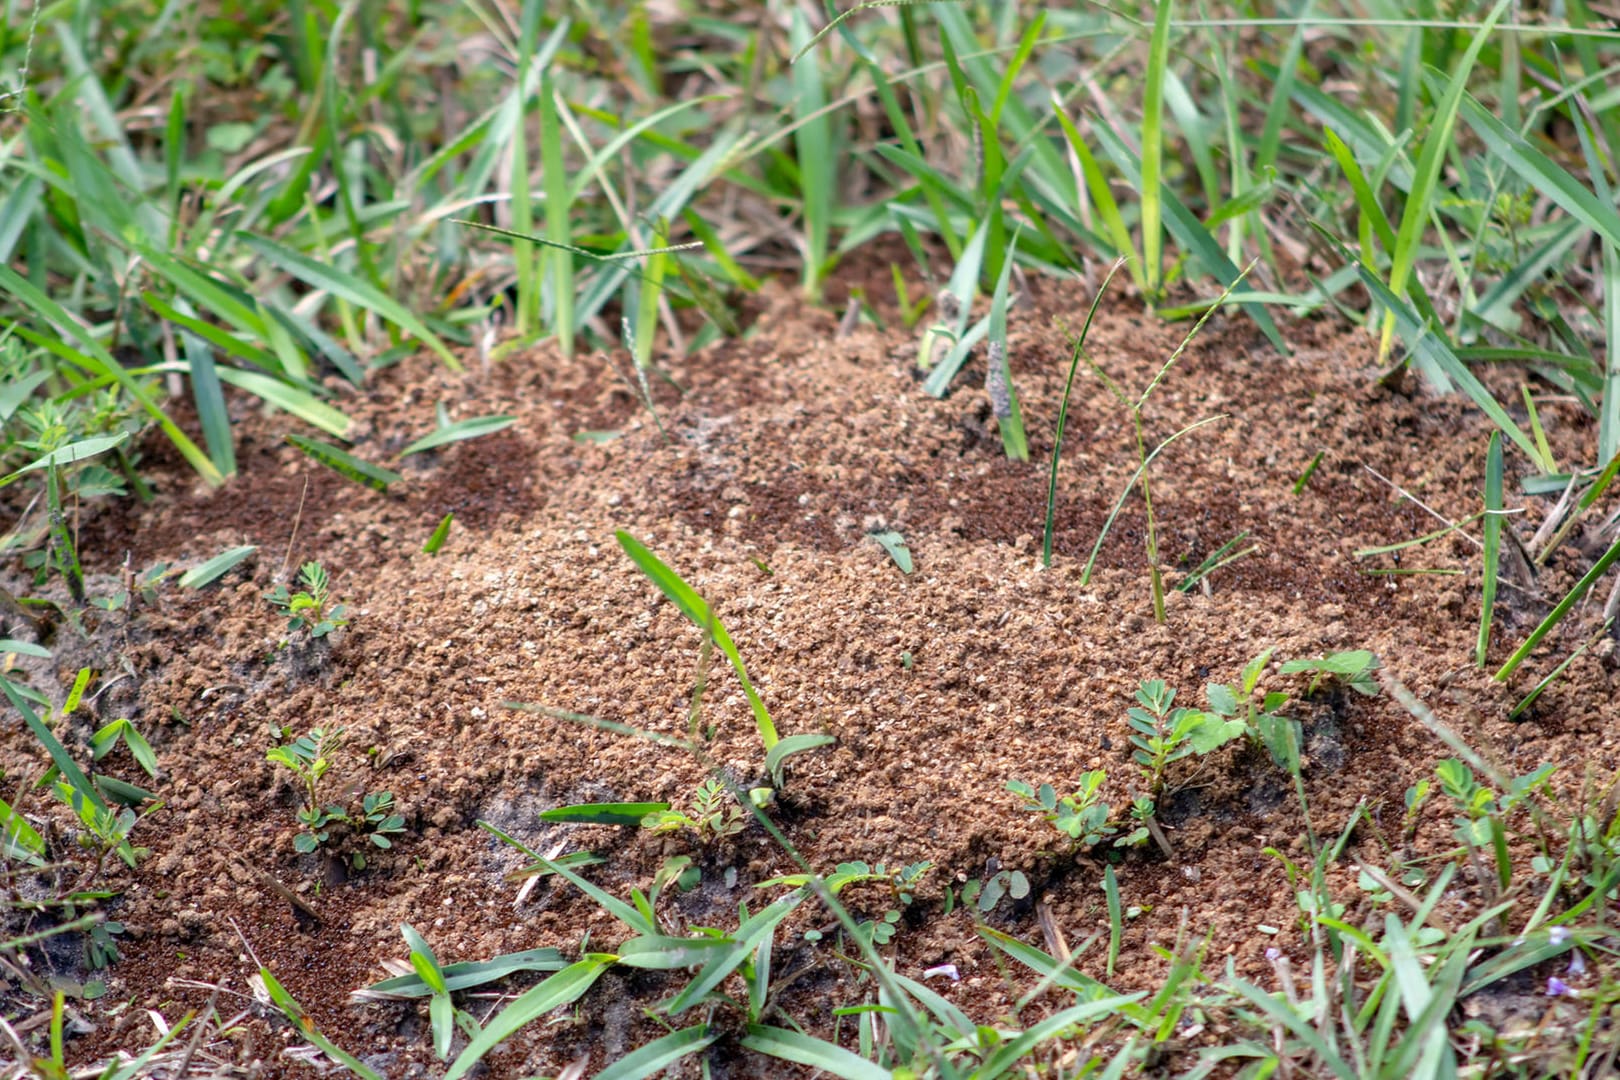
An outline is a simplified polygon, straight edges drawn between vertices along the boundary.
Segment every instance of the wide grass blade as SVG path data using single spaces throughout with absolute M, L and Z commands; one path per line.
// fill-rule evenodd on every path
M 229 549 L 181 575 L 177 582 L 181 588 L 200 589 L 217 580 L 255 553 L 258 549 L 258 545 L 244 545 Z
M 1442 166 L 1452 148 L 1459 106 L 1465 94 L 1468 77 L 1495 24 L 1506 10 L 1510 0 L 1499 0 L 1479 28 L 1453 72 L 1442 96 L 1437 103 L 1415 167 L 1412 185 L 1407 194 L 1400 223 L 1396 233 L 1388 284 L 1391 292 L 1402 296 L 1407 290 L 1408 280 L 1415 266 L 1419 242 L 1429 223 L 1435 201 Z M 1394 313 L 1387 313 L 1379 353 L 1381 362 L 1388 354 L 1394 330 Z
M 646 1080 L 663 1072 L 682 1058 L 705 1049 L 719 1038 L 720 1033 L 712 1030 L 707 1024 L 699 1024 L 673 1032 L 641 1047 L 596 1074 L 593 1080 Z
M 808 1066 L 844 1080 L 892 1080 L 893 1072 L 838 1045 L 794 1030 L 752 1023 L 739 1042 L 743 1047 L 781 1060 Z
M 502 955 L 486 961 L 452 963 L 441 968 L 445 989 L 452 992 L 487 984 L 520 972 L 556 972 L 569 965 L 558 950 L 549 947 Z M 351 992 L 351 997 L 357 1000 L 409 1000 L 431 996 L 434 991 L 421 977 L 414 973 L 391 978 Z
M 1027 461 L 1030 456 L 1016 389 L 1012 380 L 1007 341 L 1007 319 L 1009 284 L 1018 237 L 1016 232 L 1002 262 L 999 277 L 992 296 L 988 333 L 986 389 L 1001 435 L 1005 454 L 1010 460 Z
M 544 821 L 574 824 L 597 824 L 624 827 L 639 827 L 646 816 L 670 809 L 670 804 L 666 802 L 622 802 L 618 803 L 600 803 L 574 804 L 552 808 L 541 812 L 538 817 Z
M 755 691 L 735 643 L 702 597 L 654 554 L 627 532 L 621 530 L 615 534 L 621 546 L 636 565 L 682 613 L 701 630 L 713 635 L 715 643 L 731 663 L 738 675 L 755 718 L 757 728 L 766 751 L 773 749 L 779 740 L 776 728 L 763 702 Z
M 1499 433 L 1493 432 L 1488 445 L 1485 486 L 1485 503 L 1486 515 L 1483 527 L 1483 571 L 1480 627 L 1476 647 L 1476 665 L 1483 668 L 1486 661 L 1494 603 L 1498 581 L 1503 506 L 1503 459 Z
M 354 305 L 374 312 L 417 339 L 437 354 L 451 371 L 461 371 L 462 366 L 441 340 L 415 315 L 402 304 L 370 283 L 261 236 L 239 231 L 236 236 L 268 261 L 304 283 Z
M 1549 613 L 1520 647 L 1492 677 L 1497 681 L 1507 681 L 1522 662 L 1534 649 L 1563 619 L 1587 592 L 1620 558 L 1620 540 L 1617 540 Z
M 574 307 L 576 296 L 572 255 L 566 249 L 571 238 L 572 204 L 568 194 L 570 186 L 564 163 L 559 115 L 562 105 L 549 69 L 542 79 L 540 93 L 540 143 L 545 199 L 546 234 L 555 246 L 549 250 L 549 264 L 552 269 L 552 329 L 565 358 L 573 353 L 575 332 Z
M 490 1021 L 457 1058 L 446 1075 L 445 1080 L 460 1080 L 493 1049 L 523 1027 L 561 1006 L 569 1004 L 583 996 L 600 976 L 616 960 L 611 954 L 587 954 L 583 959 L 551 976 L 514 1000 Z
M 399 452 L 399 457 L 404 457 L 454 442 L 482 437 L 505 429 L 516 422 L 515 417 L 503 415 L 470 418 L 446 425 L 414 441 Z
M 386 492 L 389 486 L 405 479 L 400 474 L 360 459 L 336 446 L 300 435 L 288 433 L 284 437 L 285 441 L 294 446 L 316 461 L 349 479 L 380 492 Z
M 1173 0 L 1157 0 L 1144 78 L 1144 95 L 1141 137 L 1141 183 L 1139 187 L 1142 259 L 1144 266 L 1145 293 L 1150 304 L 1156 303 L 1161 296 L 1163 271 L 1162 200 L 1163 105 L 1168 62 L 1170 28 Z
M 803 281 L 804 292 L 812 301 L 819 300 L 828 257 L 832 203 L 836 181 L 831 114 L 823 111 L 827 103 L 825 85 L 817 53 L 803 53 L 812 39 L 802 9 L 794 7 L 790 39 L 802 62 L 794 63 L 792 73 L 793 97 L 792 107 L 796 120 L 794 133 L 799 191 L 802 205 Z
M 1103 228 L 1114 249 L 1113 254 L 1118 258 L 1126 261 L 1130 276 L 1140 291 L 1146 291 L 1140 255 L 1131 241 L 1130 233 L 1104 173 L 1092 152 L 1058 101 L 1053 101 L 1054 112 L 1079 165 L 1082 181 L 1092 201 L 1095 213 L 1102 218 Z

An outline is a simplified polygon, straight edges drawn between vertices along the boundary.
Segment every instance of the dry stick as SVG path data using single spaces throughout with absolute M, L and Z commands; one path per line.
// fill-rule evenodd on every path
M 309 485 L 309 480 L 306 472 L 300 499 L 279 576 L 284 580 L 287 578 L 291 555 L 298 530 L 300 526 L 302 512 Z
M 1527 552 L 1533 561 L 1539 563 L 1543 562 L 1548 551 L 1547 547 L 1552 537 L 1570 510 L 1576 478 L 1572 475 L 1559 500 L 1548 513 L 1547 517 L 1526 546 Z
M 1405 498 L 1423 510 L 1455 532 L 1468 540 L 1477 548 L 1483 548 L 1482 541 L 1463 531 L 1457 523 L 1450 520 L 1431 507 L 1367 464 L 1363 463 L 1363 468 Z
M 174 1072 L 175 1076 L 182 1077 L 186 1076 L 193 1058 L 198 1051 L 208 1031 L 208 1020 L 211 1015 L 217 1018 L 216 1008 L 220 989 L 216 984 L 203 1011 L 199 1014 L 200 1018 L 194 1035 L 188 1044 L 182 1058 Z

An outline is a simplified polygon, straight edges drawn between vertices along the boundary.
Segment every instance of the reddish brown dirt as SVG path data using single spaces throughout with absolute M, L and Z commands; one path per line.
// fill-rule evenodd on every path
M 237 543 L 260 544 L 257 558 L 200 593 L 165 586 L 159 607 L 101 619 L 89 647 L 57 635 L 61 683 L 82 663 L 133 674 L 97 700 L 101 720 L 128 714 L 157 748 L 163 808 L 137 828 L 150 859 L 111 875 L 126 933 L 103 1000 L 77 1007 L 93 1030 L 72 1045 L 81 1062 L 152 1039 L 148 1008 L 173 1019 L 221 986 L 223 1012 L 250 1006 L 248 980 L 262 961 L 333 1038 L 389 1076 L 435 1075 L 423 1006 L 349 1004 L 346 997 L 405 954 L 398 924 L 417 926 L 447 963 L 542 946 L 611 948 L 627 933 L 572 888 L 548 879 L 522 900 L 504 876 L 525 861 L 474 824 L 484 818 L 541 850 L 594 850 L 608 860 L 586 874 L 618 895 L 647 884 L 667 853 L 698 856 L 706 885 L 662 908 L 669 927 L 731 924 L 756 883 L 795 866 L 756 826 L 712 849 L 608 828 L 542 825 L 536 812 L 566 802 L 685 799 L 705 770 L 685 753 L 502 705 L 522 701 L 675 735 L 685 732 L 701 637 L 620 552 L 613 532 L 628 529 L 711 600 L 783 733 L 829 732 L 837 747 L 798 758 L 773 816 L 809 862 L 936 863 L 890 950 L 902 974 L 954 962 L 963 981 L 935 986 L 983 1022 L 999 1018 L 1032 980 L 1003 974 L 964 912 L 942 913 L 944 889 L 1006 868 L 1026 871 L 1071 945 L 1106 930 L 1098 857 L 1064 855 L 1056 833 L 1004 791 L 1009 779 L 1072 785 L 1083 770 L 1106 767 L 1114 805 L 1130 801 L 1127 709 L 1139 680 L 1162 677 L 1191 705 L 1265 647 L 1285 659 L 1367 647 L 1448 725 L 1515 775 L 1551 760 L 1566 795 L 1620 763 L 1612 642 L 1586 652 L 1522 724 L 1505 721 L 1512 703 L 1595 625 L 1588 607 L 1505 689 L 1470 667 L 1478 614 L 1479 551 L 1460 535 L 1402 553 L 1401 566 L 1462 570 L 1459 576 L 1372 576 L 1394 561 L 1351 554 L 1440 527 L 1371 469 L 1452 520 L 1477 511 L 1488 426 L 1469 404 L 1377 383 L 1365 339 L 1319 323 L 1292 327 L 1297 354 L 1279 359 L 1243 319 L 1215 319 L 1149 401 L 1149 438 L 1221 414 L 1161 454 L 1150 472 L 1162 561 L 1172 582 L 1243 529 L 1260 550 L 1169 599 L 1166 625 L 1152 619 L 1140 497 L 1128 500 L 1086 585 L 1085 557 L 1136 463 L 1129 419 L 1090 373 L 1077 377 L 1059 478 L 1055 565 L 1039 564 L 1051 437 L 1070 353 L 1054 316 L 1078 326 L 1088 299 L 1077 289 L 1035 281 L 1010 346 L 1034 461 L 1005 460 L 976 362 L 944 401 L 921 393 L 913 334 L 862 329 L 840 339 L 836 318 L 773 292 L 750 336 L 679 361 L 654 391 L 664 439 L 614 361 L 538 351 L 459 377 L 417 358 L 339 402 L 357 419 L 356 452 L 380 463 L 432 427 L 435 401 L 456 418 L 510 412 L 510 430 L 410 459 L 390 495 L 367 492 L 284 447 L 292 421 L 237 403 L 242 474 L 221 492 L 205 492 L 156 439 L 146 444 L 159 498 L 110 507 L 86 522 L 81 542 L 104 587 L 121 561 L 191 565 Z M 1286 779 L 1256 751 L 1225 750 L 1181 773 L 1163 814 L 1176 856 L 1133 850 L 1116 868 L 1130 919 L 1114 987 L 1152 988 L 1180 931 L 1209 937 L 1206 963 L 1274 984 L 1267 946 L 1304 958 L 1294 898 L 1270 846 L 1304 859 L 1303 821 Z M 1404 791 L 1448 751 L 1394 702 L 1330 690 L 1296 706 L 1307 734 L 1306 787 L 1317 832 L 1335 836 L 1359 802 L 1398 844 Z M 409 824 L 400 843 L 342 882 L 293 849 L 295 788 L 264 759 L 274 730 L 344 725 L 351 735 L 325 791 L 393 791 Z M 575 1012 L 525 1031 L 490 1059 L 493 1077 L 553 1071 L 586 1054 L 592 1070 L 662 1031 L 640 1015 L 676 985 L 662 975 L 612 973 Z M 833 1008 L 868 1001 L 872 987 L 801 932 L 830 920 L 807 904 L 780 935 L 784 1011 L 827 1034 Z M 354 618 L 327 651 L 280 647 L 285 628 L 264 601 L 290 548 L 292 561 L 321 560 Z M 1139 393 L 1185 331 L 1118 311 L 1098 319 L 1090 351 L 1118 384 Z M 717 663 L 703 707 L 715 759 L 754 779 L 763 757 L 737 678 Z M 1498 664 L 1592 559 L 1570 545 L 1537 580 L 1505 588 L 1491 660 Z M 260 1008 L 235 1047 L 274 1075 L 301 1073 L 292 1029 Z M 1548 401 L 1541 414 L 1560 461 L 1587 461 L 1594 433 L 1574 406 Z M 44 758 L 17 724 L 0 749 L 8 777 L 37 776 Z M 993 911 L 989 924 L 1040 944 L 1032 899 Z M 1449 848 L 1450 811 L 1437 800 L 1422 817 L 1417 854 Z M 1343 863 L 1334 874 L 1351 923 L 1381 916 Z M 904 576 L 867 534 L 878 525 L 902 532 L 917 566 Z M 715 1075 L 781 1074 L 722 1041 Z M 455 530 L 437 558 L 419 551 L 439 517 L 455 510 Z M 1348 850 L 1386 866 L 1378 832 L 1363 825 Z M 1527 537 L 1551 502 L 1514 497 Z M 298 893 L 319 921 L 298 914 L 260 874 Z M 1105 978 L 1101 947 L 1091 947 L 1078 969 Z M 881 912 L 881 895 L 850 893 L 858 911 Z M 1498 398 L 1520 401 L 1513 376 L 1496 375 Z M 1304 683 L 1272 672 L 1266 685 L 1300 694 Z M 1298 496 L 1293 484 L 1319 451 L 1322 463 Z M 597 446 L 573 436 L 602 429 L 623 434 Z M 143 781 L 122 750 L 110 771 Z M 1480 899 L 1464 886 L 1448 919 Z M 82 746 L 90 719 L 63 731 Z

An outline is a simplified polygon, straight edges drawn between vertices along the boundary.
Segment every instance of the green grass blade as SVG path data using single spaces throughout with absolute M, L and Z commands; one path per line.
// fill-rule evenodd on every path
M 386 492 L 390 485 L 402 481 L 403 477 L 399 474 L 358 458 L 336 446 L 296 434 L 289 433 L 284 436 L 285 440 L 319 463 L 332 469 L 347 478 L 379 492 Z
M 986 390 L 1001 436 L 1005 454 L 1009 460 L 1027 461 L 1030 456 L 1016 388 L 1012 379 L 1007 341 L 1007 315 L 1010 279 L 1018 237 L 1016 231 L 1001 264 L 1000 273 L 992 296 L 988 332 Z
M 659 1074 L 681 1059 L 705 1049 L 719 1038 L 720 1033 L 711 1030 L 707 1024 L 699 1024 L 673 1032 L 637 1049 L 596 1074 L 593 1080 L 646 1080 Z
M 205 342 L 194 334 L 181 333 L 181 344 L 188 370 L 194 405 L 211 459 L 222 475 L 229 477 L 237 472 L 231 423 L 220 380 L 217 373 L 213 354 Z
M 74 790 L 78 792 L 99 810 L 106 811 L 107 806 L 97 790 L 54 734 L 22 696 L 9 678 L 0 678 L 0 689 L 11 703 L 22 715 L 26 725 L 50 757 L 53 763 Z
M 1613 461 L 1620 452 L 1620 242 L 1605 241 L 1603 245 L 1602 280 L 1604 323 L 1606 330 L 1606 367 L 1600 406 L 1599 461 Z
M 743 1047 L 777 1059 L 811 1067 L 844 1080 L 893 1080 L 891 1071 L 838 1045 L 794 1030 L 751 1023 L 740 1042 Z
M 559 951 L 553 948 L 539 948 L 499 956 L 487 961 L 452 963 L 441 968 L 446 990 L 453 992 L 487 984 L 520 972 L 556 972 L 567 966 L 567 962 Z M 351 997 L 358 1001 L 381 1000 L 408 1000 L 430 996 L 433 992 L 418 974 L 413 973 L 384 980 L 351 993 Z
M 1141 137 L 1141 183 L 1138 189 L 1140 197 L 1141 245 L 1147 299 L 1150 304 L 1157 303 L 1162 286 L 1162 264 L 1163 242 L 1162 232 L 1163 202 L 1162 174 L 1164 86 L 1168 69 L 1169 38 L 1173 0 L 1155 0 L 1155 16 L 1144 77 L 1144 95 Z
M 1404 295 L 1416 260 L 1419 242 L 1427 227 L 1436 197 L 1441 169 L 1452 146 L 1459 108 L 1466 91 L 1467 80 L 1495 24 L 1506 10 L 1510 0 L 1498 0 L 1474 36 L 1451 76 L 1443 95 L 1437 103 L 1415 167 L 1412 186 L 1407 195 L 1391 258 L 1389 290 L 1397 295 Z M 1387 357 L 1394 329 L 1394 314 L 1386 316 L 1379 358 Z
M 1569 612 L 1590 589 L 1620 558 L 1620 540 L 1617 540 L 1593 566 L 1559 602 L 1504 665 L 1492 677 L 1497 681 L 1507 681 L 1522 662 L 1547 635 Z
M 767 753 L 765 761 L 766 772 L 772 777 L 777 786 L 781 786 L 781 772 L 788 758 L 794 755 L 824 746 L 836 744 L 837 740 L 835 736 L 828 734 L 799 734 L 784 737 Z
M 200 589 L 216 581 L 256 552 L 258 545 L 244 545 L 229 549 L 182 574 L 177 581 L 181 588 Z
M 300 387 L 260 373 L 225 367 L 217 367 L 216 372 L 221 381 L 243 390 L 317 428 L 339 438 L 344 438 L 352 422 L 347 416 Z
M 549 69 L 542 79 L 539 98 L 541 158 L 545 196 L 546 235 L 556 245 L 566 246 L 571 239 L 572 203 L 568 196 L 569 180 L 565 170 L 559 113 L 562 106 Z M 550 250 L 548 262 L 552 269 L 552 328 L 564 357 L 572 356 L 574 345 L 574 305 L 576 297 L 572 254 L 554 247 Z
M 1476 647 L 1476 664 L 1481 668 L 1485 667 L 1495 597 L 1498 581 L 1503 505 L 1503 459 L 1499 432 L 1493 432 L 1488 446 L 1485 487 L 1485 508 L 1487 512 L 1483 528 L 1483 569 L 1481 618 Z
M 873 531 L 868 534 L 886 553 L 903 574 L 911 574 L 915 568 L 911 552 L 902 534 L 895 529 Z
M 34 460 L 0 479 L 0 487 L 7 486 L 22 476 L 31 472 L 61 467 L 91 458 L 115 449 L 125 443 L 131 437 L 126 431 L 110 435 L 96 436 L 69 443 Z
M 370 283 L 266 238 L 239 231 L 235 236 L 268 261 L 306 284 L 329 293 L 335 297 L 370 311 L 391 322 L 432 350 L 451 371 L 461 371 L 462 365 L 441 340 L 413 313 Z
M 1131 279 L 1140 291 L 1145 284 L 1140 255 L 1133 244 L 1129 232 L 1105 175 L 1095 157 L 1058 102 L 1054 101 L 1053 107 L 1060 125 L 1079 164 L 1083 182 L 1091 199 L 1095 213 L 1101 217 L 1104 230 L 1113 247 L 1115 257 L 1126 259 Z
M 639 827 L 643 819 L 649 815 L 669 809 L 671 804 L 664 802 L 580 803 L 557 807 L 540 812 L 539 818 L 544 821 L 574 824 L 598 824 L 622 827 Z
M 739 678 L 754 715 L 758 731 L 767 754 L 779 742 L 779 736 L 768 711 L 752 685 L 739 652 L 729 634 L 703 598 L 654 554 L 627 532 L 621 530 L 615 533 L 619 543 L 634 563 L 685 616 L 701 630 L 712 633 L 716 644 L 732 664 Z
M 522 1028 L 560 1006 L 569 1004 L 583 996 L 615 959 L 611 954 L 587 954 L 581 960 L 549 977 L 514 1000 L 488 1023 L 455 1060 L 444 1080 L 460 1080 L 494 1048 Z
M 1396 244 L 1394 231 L 1362 168 L 1351 150 L 1331 127 L 1324 130 L 1324 145 L 1339 166 L 1351 188 L 1359 214 L 1358 232 L 1362 235 L 1361 247 L 1364 260 L 1372 259 L 1371 239 L 1376 239 L 1381 251 L 1391 252 Z
M 421 549 L 424 554 L 435 555 L 442 549 L 448 538 L 454 518 L 454 512 L 449 512 L 439 522 Z
M 819 300 L 827 263 L 833 195 L 836 183 L 831 116 L 822 111 L 827 104 L 825 85 L 817 54 L 808 53 L 792 69 L 793 110 L 797 123 L 794 134 L 802 212 L 802 230 L 804 249 L 803 284 L 806 296 L 813 300 Z M 789 42 L 798 50 L 808 46 L 811 35 L 802 10 L 794 7 Z
M 1109 920 L 1110 932 L 1107 956 L 1106 972 L 1109 977 L 1113 976 L 1120 949 L 1123 926 L 1123 918 L 1121 898 L 1117 880 L 1113 866 L 1105 866 L 1103 885 Z
M 414 441 L 398 453 L 401 458 L 451 443 L 486 436 L 508 428 L 516 422 L 515 417 L 504 415 L 468 418 L 442 427 Z

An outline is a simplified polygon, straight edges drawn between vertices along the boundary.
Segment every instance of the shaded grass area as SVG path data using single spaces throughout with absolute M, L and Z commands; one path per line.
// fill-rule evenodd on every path
M 232 409 L 278 409 L 337 444 L 297 434 L 292 449 L 378 488 L 399 476 L 350 444 L 345 402 L 374 371 L 424 347 L 449 368 L 495 363 L 544 339 L 561 349 L 624 350 L 642 397 L 661 357 L 745 332 L 737 312 L 766 276 L 794 276 L 808 303 L 824 301 L 851 253 L 886 242 L 909 253 L 893 277 L 926 284 L 916 302 L 901 288 L 928 394 L 950 394 L 977 356 L 1007 457 L 1029 454 L 1006 344 L 1009 306 L 1029 274 L 1077 274 L 1100 287 L 1117 262 L 1130 299 L 1165 320 L 1195 320 L 1227 305 L 1279 353 L 1300 318 L 1347 319 L 1378 339 L 1382 376 L 1467 395 L 1499 430 L 1487 452 L 1481 627 L 1475 662 L 1484 665 L 1508 500 L 1563 492 L 1555 529 L 1523 545 L 1540 564 L 1581 524 L 1602 540 L 1589 571 L 1496 673 L 1505 681 L 1620 558 L 1607 492 L 1620 460 L 1620 35 L 1577 0 L 1553 23 L 1502 1 L 1414 19 L 1403 5 L 1300 2 L 1280 16 L 1238 8 L 869 4 L 838 19 L 812 5 L 389 3 L 9 3 L 0 41 L 0 70 L 18 73 L 0 115 L 0 469 L 22 492 L 6 544 L 42 585 L 60 576 L 78 608 L 88 601 L 66 507 L 114 497 L 151 498 L 133 436 L 155 426 L 208 485 L 237 476 Z M 985 940 L 1038 979 L 1024 1003 L 1056 990 L 1068 1004 L 1040 1020 L 972 1017 L 885 966 L 877 927 L 853 921 L 814 867 L 794 892 L 706 937 L 666 935 L 653 916 L 658 896 L 591 896 L 636 935 L 616 954 L 588 952 L 515 1000 L 487 1027 L 455 1006 L 446 969 L 408 932 L 411 975 L 389 992 L 429 998 L 436 1051 L 459 1076 L 512 1031 L 585 994 L 614 965 L 695 974 L 663 1007 L 672 1031 L 600 1075 L 642 1077 L 713 1047 L 723 1024 L 741 1025 L 740 1049 L 845 1076 L 1010 1076 L 1035 1061 L 1061 1075 L 1140 1073 L 1193 1027 L 1223 1036 L 1190 1056 L 1192 1073 L 1452 1076 L 1471 1057 L 1501 1075 L 1596 1074 L 1614 1060 L 1611 979 L 1591 1001 L 1591 1018 L 1570 1048 L 1460 1021 L 1457 1000 L 1553 960 L 1610 953 L 1606 907 L 1620 878 L 1612 787 L 1562 821 L 1542 813 L 1537 777 L 1508 777 L 1460 743 L 1435 782 L 1459 813 L 1456 863 L 1411 886 L 1394 866 L 1362 871 L 1392 905 L 1382 927 L 1343 925 L 1324 877 L 1349 837 L 1312 839 L 1309 865 L 1288 865 L 1314 952 L 1309 973 L 1279 969 L 1276 991 L 1204 967 L 1195 926 L 1174 946 L 1170 978 L 1155 995 L 1122 999 L 1057 956 L 992 933 Z M 795 1029 L 769 1010 L 774 928 L 799 902 L 825 903 L 882 990 L 840 1041 Z M 68 780 L 61 796 L 107 857 L 134 826 L 58 742 L 39 736 Z M 1594 417 L 1595 443 L 1580 460 L 1556 461 L 1540 428 L 1539 401 L 1572 398 Z M 1498 900 L 1460 927 L 1435 916 L 1454 875 L 1483 867 Z M 52 853 L 3 803 L 10 861 L 36 868 Z M 451 417 L 427 446 L 498 431 L 506 417 Z M 1263 739 L 1278 767 L 1299 779 L 1298 736 L 1273 723 Z M 1525 372 L 1522 400 L 1498 400 L 1478 373 L 1499 364 Z M 5 597 L 21 622 L 75 621 L 75 610 Z M 663 564 L 659 586 L 698 622 L 705 603 Z M 1150 493 L 1141 394 L 1135 406 L 1141 497 Z M 302 1008 L 265 972 L 267 998 L 296 1022 Z M 1148 565 L 1157 611 L 1164 594 L 1149 512 Z M 705 636 L 742 672 L 742 660 L 712 617 Z M 135 1075 L 175 1051 L 163 1044 L 111 1075 Z M 60 997 L 42 1054 L 63 1060 Z M 1513 863 L 1509 834 L 1534 843 L 1539 864 Z M 534 853 L 538 869 L 594 889 L 570 868 Z M 770 829 L 769 803 L 740 790 L 738 802 Z M 882 316 L 847 288 L 850 320 Z M 1156 754 L 1177 731 L 1166 701 Z M 175 423 L 175 400 L 187 400 L 196 428 Z M 330 1039 L 304 1025 L 307 1038 L 342 1062 Z M 1390 686 L 1420 722 L 1438 722 Z M 1095 799 L 1074 814 L 1099 826 Z M 701 1002 L 702 1022 L 672 1026 Z

